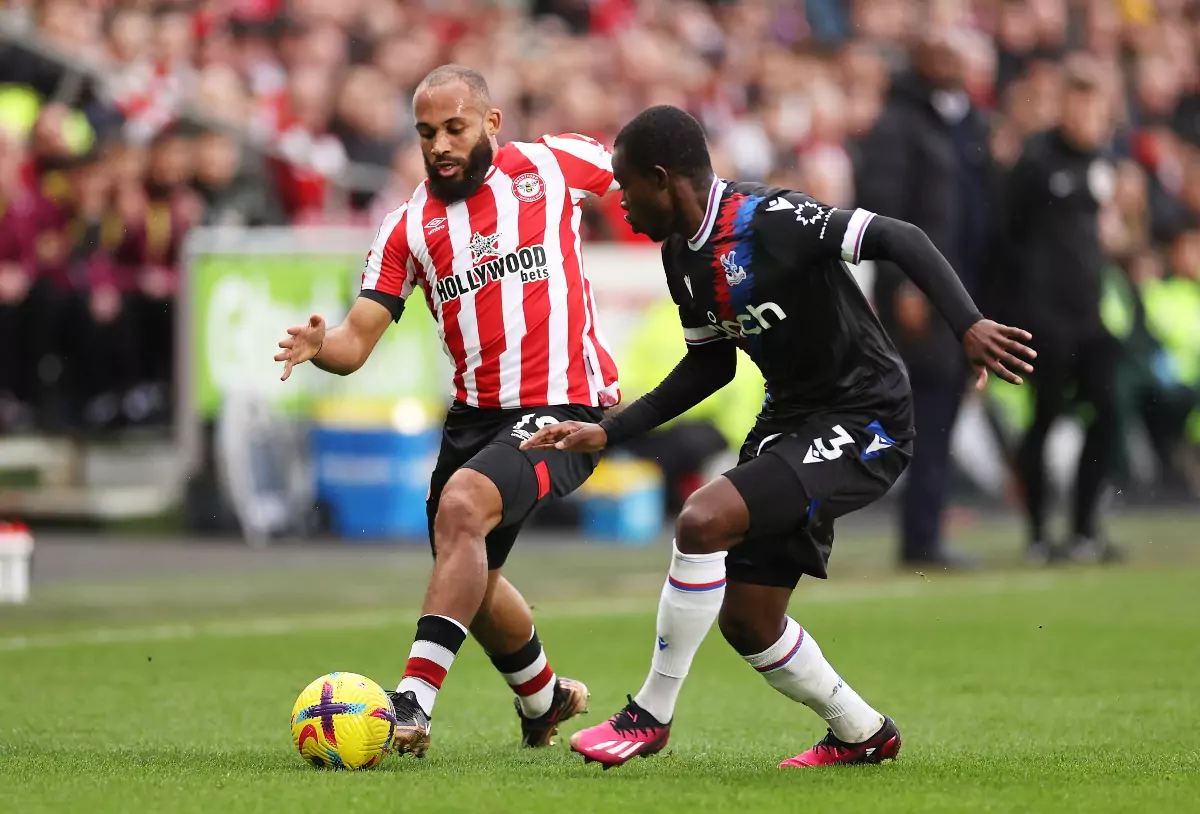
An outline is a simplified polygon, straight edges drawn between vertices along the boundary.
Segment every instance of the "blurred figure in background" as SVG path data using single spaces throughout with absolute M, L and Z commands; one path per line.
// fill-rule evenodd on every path
M 42 354 L 40 343 L 31 343 L 30 338 L 40 316 L 35 284 L 34 199 L 23 183 L 22 166 L 26 159 L 24 146 L 19 136 L 7 130 L 0 130 L 0 347 L 10 350 L 0 353 L 0 433 L 27 428 L 32 420 L 37 366 Z M 24 348 L 22 352 L 11 352 L 18 347 Z
M 971 290 L 986 247 L 990 220 L 988 208 L 989 149 L 986 127 L 962 86 L 962 61 L 948 34 L 941 32 L 925 32 L 912 50 L 913 71 L 897 78 L 882 116 L 863 146 L 858 181 L 858 206 L 921 227 Z M 950 567 L 971 566 L 970 559 L 945 547 L 942 537 L 942 516 L 950 468 L 950 440 L 968 374 L 952 332 L 924 296 L 892 263 L 878 263 L 875 287 L 876 306 L 881 320 L 905 362 L 912 385 L 917 436 L 911 468 L 905 480 L 901 518 L 901 560 L 908 565 L 932 564 Z
M 1193 497 L 1200 494 L 1200 453 L 1186 443 L 1188 433 L 1200 430 L 1200 228 L 1193 220 L 1171 242 L 1169 254 L 1169 273 L 1139 280 L 1145 311 L 1147 331 L 1157 344 L 1150 365 L 1152 388 L 1142 402 L 1145 423 L 1165 472 L 1168 487 L 1183 487 Z
M 1058 552 L 1048 537 L 1046 524 L 1049 493 L 1043 449 L 1051 427 L 1072 402 L 1089 404 L 1092 413 L 1078 467 L 1067 556 L 1082 560 L 1117 559 L 1120 551 L 1102 539 L 1098 524 L 1098 508 L 1102 488 L 1112 469 L 1116 451 L 1117 399 L 1115 378 L 1120 349 L 1101 318 L 1101 284 L 1105 258 L 1101 243 L 1099 211 L 1116 193 L 1116 171 L 1103 152 L 1111 133 L 1112 113 L 1099 70 L 1090 60 L 1078 55 L 1067 65 L 1060 127 L 1029 140 L 1011 176 L 1007 197 L 1009 239 L 1014 251 L 1014 290 L 1020 295 L 1022 318 L 1033 335 L 1039 363 L 1032 378 L 1035 390 L 1035 416 L 1019 452 L 1019 466 L 1025 492 L 1029 526 L 1029 560 L 1045 563 Z

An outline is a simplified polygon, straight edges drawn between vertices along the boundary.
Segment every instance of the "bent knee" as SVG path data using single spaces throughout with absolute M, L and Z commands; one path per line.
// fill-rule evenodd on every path
M 739 541 L 740 536 L 724 514 L 703 502 L 689 498 L 678 516 L 676 524 L 676 546 L 681 553 L 696 554 L 706 554 L 727 550 Z
M 718 618 L 718 626 L 725 640 L 742 656 L 748 656 L 764 652 L 772 646 L 781 637 L 786 620 L 748 616 L 743 608 L 733 608 L 727 604 L 722 606 Z
M 454 475 L 443 490 L 438 503 L 434 529 L 441 535 L 462 533 L 481 537 L 492 530 L 500 518 L 501 511 L 499 494 L 494 484 L 485 476 L 472 470 L 463 469 Z

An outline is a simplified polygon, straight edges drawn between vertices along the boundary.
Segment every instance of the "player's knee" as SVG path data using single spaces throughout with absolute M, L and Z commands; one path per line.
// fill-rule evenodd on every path
M 485 476 L 470 470 L 462 470 L 452 478 L 443 491 L 439 501 L 434 524 L 436 543 L 440 553 L 446 553 L 455 546 L 474 541 L 482 549 L 484 538 L 491 530 L 499 519 L 498 496 L 495 487 Z
M 681 553 L 690 554 L 706 554 L 726 550 L 737 540 L 732 539 L 728 525 L 722 514 L 713 507 L 705 505 L 702 501 L 688 499 L 676 520 L 676 546 Z
M 718 616 L 718 625 L 724 638 L 740 655 L 747 656 L 764 652 L 774 644 L 782 634 L 784 623 L 782 619 L 755 617 L 747 615 L 744 608 L 734 608 L 728 605 L 723 605 Z

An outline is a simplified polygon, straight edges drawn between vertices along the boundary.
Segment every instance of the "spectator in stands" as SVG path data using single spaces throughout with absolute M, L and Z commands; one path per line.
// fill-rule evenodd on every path
M 1142 403 L 1147 427 L 1169 475 L 1188 483 L 1194 496 L 1200 493 L 1200 458 L 1194 449 L 1189 451 L 1185 442 L 1189 419 L 1200 415 L 1200 230 L 1193 221 L 1173 239 L 1169 255 L 1169 274 L 1165 276 L 1147 276 L 1139 286 L 1145 307 L 1147 331 L 1157 343 L 1157 351 L 1151 360 L 1152 388 Z
M 913 51 L 914 72 L 898 77 L 882 116 L 862 149 L 862 162 L 858 174 L 858 206 L 920 226 L 953 266 L 969 289 L 973 287 L 988 244 L 991 218 L 988 208 L 990 175 L 987 131 L 962 86 L 962 59 L 946 33 L 925 32 Z M 920 292 L 891 264 L 879 263 L 875 287 L 876 306 L 881 319 L 905 361 L 913 388 L 917 438 L 913 461 L 905 482 L 901 523 L 901 559 L 908 564 L 934 564 L 961 568 L 970 562 L 943 545 L 941 519 L 950 472 L 950 438 L 967 378 L 956 338 Z
M 0 348 L 7 348 L 8 352 L 0 352 L 0 433 L 29 427 L 32 422 L 36 397 L 37 366 L 44 349 L 32 341 L 40 315 L 35 276 L 34 220 L 36 213 L 33 197 L 25 186 L 22 172 L 26 154 L 20 137 L 7 130 L 0 130 Z M 39 341 L 49 338 L 39 332 Z
M 228 135 L 216 131 L 201 134 L 195 141 L 196 154 L 194 188 L 201 198 L 203 213 L 203 224 L 209 226 L 278 226 L 286 224 L 286 217 L 266 177 L 266 172 L 259 158 Z M 404 191 L 405 197 L 415 186 L 415 182 Z

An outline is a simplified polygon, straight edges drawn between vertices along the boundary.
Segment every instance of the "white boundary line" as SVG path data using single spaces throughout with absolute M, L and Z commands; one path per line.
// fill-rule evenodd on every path
M 34 633 L 0 638 L 0 652 L 98 645 L 180 641 L 203 638 L 231 638 L 290 635 L 298 632 L 375 629 L 410 622 L 417 611 L 364 612 L 348 611 L 319 616 L 275 616 L 203 623 L 179 623 L 137 627 L 102 627 L 62 633 Z M 911 580 L 869 585 L 843 585 L 818 588 L 807 593 L 802 588 L 797 594 L 797 604 L 885 601 L 931 597 L 967 597 L 1049 589 L 1061 581 L 1060 575 L 1043 573 L 954 578 L 946 581 Z M 654 613 L 654 599 L 626 597 L 612 601 L 594 600 L 572 603 L 557 600 L 544 606 L 535 604 L 535 616 L 540 619 L 565 618 L 595 615 L 626 615 L 639 612 Z

